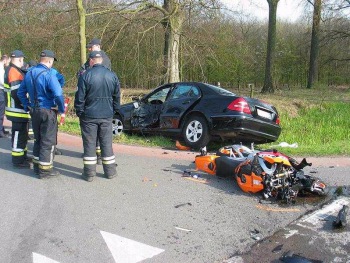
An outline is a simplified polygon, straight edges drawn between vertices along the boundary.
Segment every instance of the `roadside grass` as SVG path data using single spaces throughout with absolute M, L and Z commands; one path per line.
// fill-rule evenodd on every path
M 344 87 L 330 88 L 321 86 L 314 89 L 300 89 L 296 88 L 288 90 L 278 90 L 273 94 L 262 94 L 257 91 L 254 93 L 254 97 L 261 99 L 270 103 L 278 109 L 280 116 L 282 131 L 278 141 L 269 144 L 257 145 L 254 147 L 263 149 L 270 148 L 275 148 L 287 154 L 297 156 L 340 156 L 338 155 L 350 156 L 350 87 Z M 114 142 L 123 144 L 170 148 L 176 149 L 174 139 L 161 136 L 148 136 L 123 134 L 119 137 L 114 137 Z M 71 104 L 68 116 L 64 125 L 60 127 L 60 131 L 76 135 L 80 135 L 80 129 L 78 121 L 74 116 Z M 147 94 L 148 90 L 124 90 L 122 103 L 126 103 L 131 101 L 134 96 L 138 97 L 142 94 Z M 231 144 L 231 142 L 213 142 L 208 145 L 208 150 L 215 151 L 220 147 Z M 298 143 L 298 148 L 278 147 L 277 145 L 282 142 L 286 142 L 289 144 Z M 227 88 L 237 94 L 245 96 L 249 96 L 249 90 L 236 90 Z
M 297 143 L 299 148 L 283 148 L 283 152 L 287 154 L 296 155 L 350 155 L 350 134 L 349 130 L 350 126 L 350 118 L 348 117 L 350 113 L 350 107 L 349 103 L 343 102 L 339 102 L 331 103 L 327 102 L 320 105 L 315 105 L 310 108 L 301 108 L 297 116 L 291 116 L 285 112 L 281 112 L 281 120 L 282 132 L 278 141 L 273 143 L 262 146 L 269 147 L 272 145 L 277 145 L 281 142 L 286 142 L 290 144 Z

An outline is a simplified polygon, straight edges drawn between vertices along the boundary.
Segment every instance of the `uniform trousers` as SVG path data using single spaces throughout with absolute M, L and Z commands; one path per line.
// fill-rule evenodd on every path
M 34 164 L 39 164 L 39 169 L 40 173 L 50 172 L 53 168 L 54 148 L 56 144 L 57 130 L 57 111 L 50 109 L 40 108 L 36 108 L 31 111 L 32 124 L 34 133 L 33 160 Z
M 99 119 L 95 118 L 80 117 L 80 124 L 82 135 L 84 151 L 83 161 L 84 163 L 84 170 L 83 175 L 87 177 L 91 177 L 96 175 L 96 166 L 97 162 L 96 147 L 96 141 L 98 140 L 100 144 L 101 152 L 102 162 L 104 173 L 106 177 L 111 177 L 116 174 L 115 157 L 113 152 L 112 143 L 112 118 Z

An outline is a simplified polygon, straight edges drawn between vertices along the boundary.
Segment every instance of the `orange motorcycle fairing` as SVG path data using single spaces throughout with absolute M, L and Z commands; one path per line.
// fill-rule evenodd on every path
M 208 155 L 204 156 L 196 156 L 195 159 L 196 170 L 197 170 L 203 171 L 209 174 L 214 175 L 216 174 L 216 168 L 215 159 L 219 157 L 220 156 L 214 155 Z
M 243 162 L 237 167 L 235 171 L 236 173 L 236 180 L 238 185 L 241 189 L 243 191 L 247 193 L 256 193 L 262 191 L 264 188 L 263 179 L 262 175 L 256 175 L 252 170 L 251 162 L 252 161 L 248 160 Z
M 256 193 L 262 191 L 264 188 L 263 181 L 261 176 L 258 176 L 253 173 L 249 174 L 241 174 L 241 176 L 239 178 L 237 175 L 237 182 L 242 191 L 246 192 L 247 193 Z

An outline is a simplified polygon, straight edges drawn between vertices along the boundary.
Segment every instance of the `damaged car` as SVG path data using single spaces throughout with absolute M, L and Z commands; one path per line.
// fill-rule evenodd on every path
M 272 142 L 277 140 L 281 132 L 280 122 L 278 113 L 275 107 L 267 103 L 257 99 L 239 96 L 227 90 L 217 86 L 199 82 L 180 82 L 176 83 L 171 83 L 160 86 L 141 98 L 129 103 L 122 105 L 113 118 L 113 133 L 117 135 L 124 131 L 128 133 L 157 134 L 174 137 L 183 141 L 189 147 L 196 149 L 206 146 L 210 141 L 219 139 L 223 141 L 229 140 L 233 142 L 253 143 L 258 144 Z

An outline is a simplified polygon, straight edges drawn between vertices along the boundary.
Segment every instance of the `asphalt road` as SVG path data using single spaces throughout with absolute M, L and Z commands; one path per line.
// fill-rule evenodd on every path
M 15 263 L 28 262 L 44 263 L 135 262 L 222 262 L 226 260 L 242 260 L 246 258 L 245 262 L 262 262 L 249 258 L 247 252 L 262 240 L 266 240 L 279 230 L 284 229 L 308 211 L 316 209 L 317 205 L 307 202 L 301 202 L 291 207 L 282 207 L 276 204 L 259 204 L 257 195 L 244 194 L 236 185 L 232 179 L 222 179 L 208 175 L 198 173 L 199 179 L 182 177 L 183 170 L 195 168 L 193 164 L 195 153 L 118 145 L 114 145 L 117 162 L 118 177 L 111 180 L 103 178 L 102 166 L 98 166 L 98 176 L 91 184 L 79 178 L 83 165 L 81 157 L 82 149 L 81 138 L 60 134 L 59 145 L 64 155 L 55 157 L 55 165 L 61 173 L 60 177 L 47 180 L 38 180 L 31 170 L 16 170 L 11 166 L 10 139 L 0 139 L 0 171 L 2 182 L 0 186 L 1 213 L 0 236 L 0 262 L 11 262 Z M 349 166 L 324 163 L 308 169 L 331 185 L 349 185 Z M 265 254 L 266 260 L 271 256 Z

